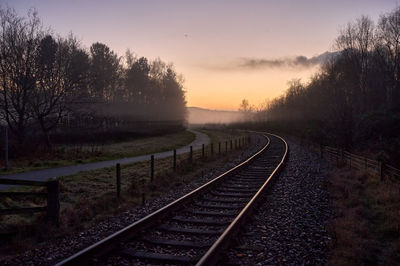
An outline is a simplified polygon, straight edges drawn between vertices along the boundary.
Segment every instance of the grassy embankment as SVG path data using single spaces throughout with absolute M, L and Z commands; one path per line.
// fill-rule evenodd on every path
M 186 131 L 160 136 L 139 138 L 121 142 L 112 142 L 100 145 L 81 145 L 61 146 L 56 148 L 51 152 L 44 152 L 25 158 L 18 158 L 9 162 L 10 166 L 8 170 L 3 169 L 0 173 L 5 174 L 15 173 L 57 167 L 86 163 L 101 161 L 111 160 L 120 158 L 131 157 L 147 154 L 166 151 L 186 145 L 192 142 L 195 138 L 194 132 Z
M 335 212 L 335 218 L 332 222 L 332 230 L 335 237 L 335 241 L 329 259 L 329 265 L 398 265 L 400 261 L 400 185 L 399 181 L 386 180 L 382 181 L 377 177 L 371 176 L 363 172 L 358 172 L 342 168 L 331 171 L 329 182 L 329 187 L 333 200 L 333 205 Z
M 149 161 L 135 163 L 121 166 L 121 179 L 122 193 L 121 198 L 116 199 L 115 172 L 114 167 L 78 173 L 73 175 L 60 178 L 61 227 L 57 229 L 51 226 L 43 227 L 44 215 L 28 216 L 8 216 L 2 218 L 2 230 L 13 230 L 17 229 L 19 233 L 11 239 L 11 245 L 15 251 L 24 250 L 43 240 L 81 230 L 109 217 L 140 204 L 144 193 L 146 200 L 158 197 L 173 187 L 178 187 L 191 181 L 203 173 L 217 168 L 241 154 L 241 149 L 229 151 L 227 155 L 218 155 L 218 144 L 214 144 L 214 156 L 210 156 L 210 146 L 206 150 L 206 158 L 201 159 L 201 150 L 194 152 L 193 164 L 188 161 L 189 154 L 178 155 L 178 167 L 175 173 L 172 168 L 172 157 L 155 160 L 155 179 L 150 183 L 149 171 Z M 216 131 L 202 130 L 210 136 L 211 142 L 216 143 L 227 140 L 239 138 L 243 133 L 232 131 Z M 21 204 L 9 199 L 0 204 L 4 206 L 11 206 Z M 30 200 L 23 203 L 32 206 L 40 203 Z M 9 248 L 1 252 L 10 252 Z M 220 149 L 223 153 L 226 149 Z

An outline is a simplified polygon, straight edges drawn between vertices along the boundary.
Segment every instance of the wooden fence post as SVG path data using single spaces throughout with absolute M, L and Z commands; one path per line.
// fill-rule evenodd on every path
M 194 161 L 193 160 L 193 148 L 194 147 L 190 146 L 190 162 Z
M 151 172 L 151 183 L 153 181 L 154 175 L 154 155 L 151 155 L 151 170 L 150 168 Z
M 116 178 L 117 194 L 118 199 L 120 196 L 121 187 L 120 180 L 120 163 L 117 163 L 116 166 Z
M 54 224 L 54 225 L 59 226 L 59 213 L 60 209 L 59 196 L 59 180 L 52 180 L 47 182 L 47 216 L 48 220 Z
M 176 171 L 176 161 L 177 157 L 175 156 L 177 156 L 176 151 L 176 149 L 174 149 L 173 152 L 173 170 Z
M 218 147 L 218 154 L 221 154 L 221 142 L 219 142 Z
M 144 178 L 140 181 L 142 181 L 142 205 L 146 204 L 145 203 L 145 179 Z
M 225 154 L 227 154 L 228 150 L 228 141 L 225 141 Z
M 202 158 L 206 157 L 205 156 L 205 144 L 202 144 Z
M 230 141 L 230 148 L 231 152 L 233 148 L 233 143 L 231 139 Z

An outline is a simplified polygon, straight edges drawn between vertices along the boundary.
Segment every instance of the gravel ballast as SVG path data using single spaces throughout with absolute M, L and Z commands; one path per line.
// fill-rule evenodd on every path
M 88 246 L 125 227 L 130 224 L 164 206 L 214 178 L 233 167 L 259 150 L 267 141 L 263 138 L 258 136 L 254 136 L 251 146 L 241 152 L 237 158 L 230 162 L 226 163 L 220 167 L 204 174 L 188 184 L 177 187 L 171 190 L 167 193 L 155 199 L 149 200 L 145 205 L 136 207 L 98 223 L 81 232 L 74 233 L 65 237 L 54 239 L 50 241 L 42 243 L 35 248 L 20 255 L 6 258 L 0 258 L 0 265 L 52 265 Z
M 327 263 L 328 246 L 331 242 L 332 238 L 327 228 L 328 223 L 333 214 L 329 201 L 329 194 L 325 183 L 328 171 L 328 165 L 315 154 L 311 153 L 295 143 L 289 142 L 290 154 L 286 167 L 268 192 L 263 201 L 258 207 L 251 220 L 242 228 L 241 232 L 223 258 L 224 263 L 239 265 L 322 265 Z

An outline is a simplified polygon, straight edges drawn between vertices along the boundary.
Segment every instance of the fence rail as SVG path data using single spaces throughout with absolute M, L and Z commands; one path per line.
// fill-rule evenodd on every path
M 178 155 L 175 148 L 172 152 L 172 160 L 171 169 L 175 172 L 183 165 L 190 165 L 199 160 L 203 161 L 208 158 L 216 156 L 224 156 L 233 151 L 240 148 L 243 148 L 251 143 L 251 137 L 247 135 L 237 138 L 229 140 L 231 144 L 228 150 L 228 140 L 215 142 L 211 142 L 207 145 L 201 144 L 195 147 L 199 150 L 195 150 L 193 146 L 189 146 L 189 152 L 183 153 Z M 157 160 L 154 155 L 150 155 L 149 161 L 150 169 L 149 173 L 150 178 L 149 182 L 153 182 L 156 177 L 155 172 L 157 168 Z M 116 163 L 116 185 L 117 197 L 120 197 L 121 191 L 121 167 L 119 163 Z M 142 193 L 142 202 L 145 203 L 145 197 Z M 225 144 L 225 150 L 222 150 L 221 147 L 224 142 Z M 218 143 L 218 152 L 214 149 Z M 144 183 L 141 185 L 144 186 Z
M 400 181 L 400 170 L 390 165 L 377 160 L 372 159 L 335 148 L 327 146 L 320 147 L 321 156 L 323 156 L 332 162 L 335 162 L 337 165 L 342 164 L 354 169 L 367 171 L 369 173 L 382 179 L 388 178 L 389 179 Z
M 54 224 L 58 226 L 59 224 L 59 213 L 60 209 L 59 196 L 59 180 L 43 181 L 17 180 L 13 179 L 8 179 L 0 178 L 0 184 L 11 185 L 36 186 L 41 186 L 47 188 L 47 192 L 20 192 L 0 191 L 0 197 L 17 197 L 26 196 L 45 197 L 47 202 L 47 206 L 33 207 L 12 208 L 4 209 L 0 209 L 0 215 L 7 215 L 29 213 L 42 212 L 46 212 L 48 220 Z

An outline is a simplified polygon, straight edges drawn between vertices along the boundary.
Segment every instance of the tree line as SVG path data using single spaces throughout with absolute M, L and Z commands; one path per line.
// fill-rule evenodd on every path
M 29 138 L 39 137 L 49 146 L 51 145 L 50 136 L 61 129 L 78 130 L 73 127 L 79 124 L 80 129 L 91 128 L 94 134 L 108 125 L 112 130 L 123 125 L 128 128 L 135 126 L 137 121 L 173 121 L 175 125 L 183 126 L 186 113 L 185 91 L 183 85 L 183 78 L 175 72 L 172 64 L 167 64 L 159 59 L 151 61 L 144 57 L 139 57 L 127 50 L 125 57 L 120 57 L 105 44 L 98 42 L 91 45 L 89 49 L 84 48 L 71 33 L 67 38 L 59 36 L 44 28 L 35 10 L 30 10 L 25 17 L 18 15 L 12 8 L 0 9 L 0 118 L 3 125 L 7 125 L 19 144 L 25 144 Z
M 251 119 L 266 122 L 272 127 L 283 129 L 292 134 L 297 134 L 315 141 L 348 149 L 361 149 L 381 147 L 399 160 L 400 156 L 400 20 L 400 7 L 381 16 L 376 23 L 368 17 L 363 16 L 343 27 L 335 41 L 335 50 L 332 57 L 322 65 L 320 70 L 306 83 L 296 80 L 289 81 L 289 86 L 285 94 L 275 99 L 252 113 Z M 241 110 L 248 112 L 248 103 L 242 103 Z

